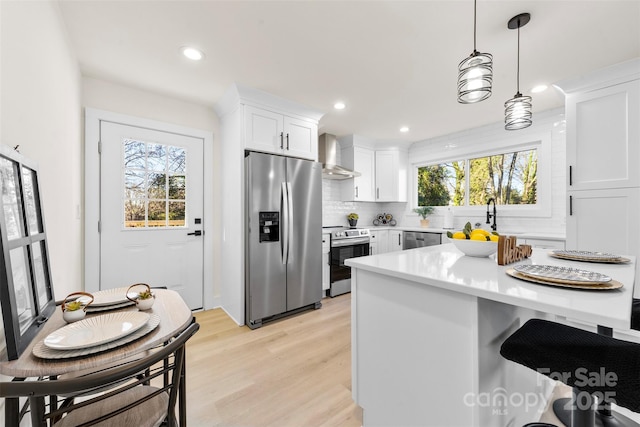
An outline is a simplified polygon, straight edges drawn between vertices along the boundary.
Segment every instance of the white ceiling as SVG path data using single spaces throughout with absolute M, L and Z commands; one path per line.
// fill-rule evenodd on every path
M 188 0 L 158 1 L 142 0 L 82 1 L 60 0 L 62 14 L 84 75 L 128 85 L 211 106 L 234 81 L 325 111 L 319 131 L 341 135 L 353 133 L 379 139 L 416 141 L 503 120 L 503 103 L 515 94 L 517 31 L 507 29 L 507 20 L 521 12 L 530 12 L 531 22 L 521 29 L 521 92 L 529 96 L 531 87 L 539 83 L 550 83 L 640 56 L 640 0 L 611 1 L 545 0 L 478 0 L 477 50 L 494 55 L 494 93 L 487 101 L 466 106 L 456 102 L 457 64 L 473 50 L 473 0 L 419 1 L 293 1 L 198 1 Z M 534 113 L 563 105 L 563 97 L 552 87 L 541 94 L 533 94 Z M 180 56 L 179 47 L 186 45 L 197 46 L 207 54 L 205 60 L 196 64 Z M 331 107 L 338 99 L 347 103 L 347 109 L 338 112 Z M 400 135 L 398 128 L 403 125 L 410 126 L 410 133 Z

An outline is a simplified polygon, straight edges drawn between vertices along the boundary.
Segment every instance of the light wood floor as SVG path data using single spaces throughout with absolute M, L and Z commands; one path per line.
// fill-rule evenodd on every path
M 350 307 L 350 293 L 332 299 L 325 298 L 321 309 L 302 313 L 264 326 L 253 331 L 246 327 L 239 327 L 220 309 L 197 313 L 196 318 L 202 329 L 187 344 L 187 370 L 188 422 L 191 427 L 208 426 L 235 426 L 249 427 L 276 426 L 280 427 L 325 426 L 358 427 L 362 425 L 362 414 L 351 398 Z

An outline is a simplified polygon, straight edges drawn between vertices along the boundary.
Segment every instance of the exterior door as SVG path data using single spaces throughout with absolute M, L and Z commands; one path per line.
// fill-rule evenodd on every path
M 100 130 L 101 151 L 100 160 L 100 290 L 126 286 L 136 283 L 146 283 L 152 286 L 164 286 L 179 293 L 191 309 L 203 308 L 203 139 L 110 122 L 102 122 Z

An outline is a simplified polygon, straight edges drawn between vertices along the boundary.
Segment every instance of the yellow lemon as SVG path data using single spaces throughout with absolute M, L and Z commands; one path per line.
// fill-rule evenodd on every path
M 486 237 L 487 236 L 491 235 L 490 234 L 489 232 L 483 229 L 475 229 L 471 231 L 471 235 L 478 234 Z
M 499 236 L 497 235 L 490 235 L 490 240 L 493 242 L 498 242 L 499 238 Z
M 487 241 L 486 235 L 485 237 L 484 235 L 477 233 L 472 233 L 470 239 L 472 240 L 483 241 Z
M 453 234 L 453 238 L 456 239 L 466 239 L 466 235 L 463 232 L 459 231 L 454 233 Z

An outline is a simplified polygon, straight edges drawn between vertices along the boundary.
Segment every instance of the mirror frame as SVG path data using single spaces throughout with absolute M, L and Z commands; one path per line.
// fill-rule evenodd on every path
M 0 299 L 8 360 L 18 359 L 54 311 L 56 306 L 50 271 L 46 232 L 39 188 L 39 177 L 37 164 L 10 147 L 0 145 L 0 230 Z M 11 163 L 14 173 L 14 190 L 10 189 L 1 162 L 7 166 L 7 161 Z M 11 254 L 22 249 L 24 267 L 22 271 L 12 259 Z M 24 293 L 20 296 L 16 295 L 16 278 L 22 281 L 21 289 Z M 13 216 L 13 229 L 8 228 L 8 216 Z M 31 185 L 25 184 L 25 175 L 31 175 Z M 36 245 L 40 247 L 40 258 L 34 253 Z M 29 304 L 19 313 L 19 303 Z M 15 195 L 7 194 L 11 190 Z M 10 203 L 12 196 L 14 201 Z

